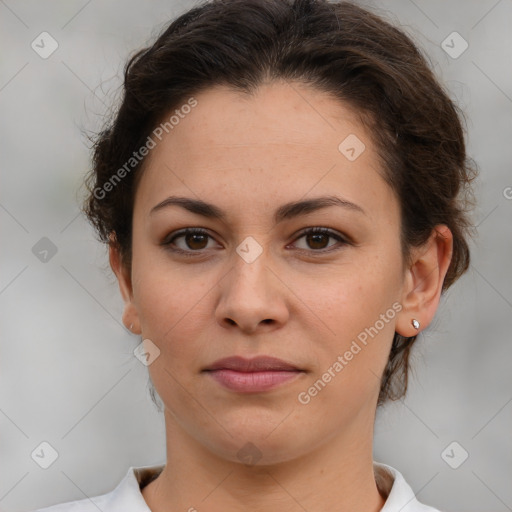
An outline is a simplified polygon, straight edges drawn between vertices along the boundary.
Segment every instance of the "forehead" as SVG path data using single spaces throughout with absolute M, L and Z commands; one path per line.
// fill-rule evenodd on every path
M 286 143 L 325 149 L 329 144 L 336 154 L 340 137 L 346 136 L 347 129 L 359 132 L 360 138 L 367 138 L 363 127 L 359 121 L 357 113 L 347 105 L 321 91 L 301 83 L 279 81 L 263 84 L 254 92 L 250 94 L 232 89 L 225 86 L 218 86 L 204 91 L 195 97 L 197 105 L 190 114 L 180 121 L 181 127 L 186 126 L 204 143 L 213 146 L 229 146 L 233 149 L 237 146 L 262 144 L 273 145 Z M 176 126 L 172 131 L 178 143 L 190 141 L 190 134 Z
M 389 201 L 391 193 L 381 176 L 381 164 L 370 137 L 355 111 L 331 96 L 303 84 L 287 82 L 275 82 L 261 86 L 255 93 L 250 95 L 221 86 L 209 89 L 193 97 L 197 103 L 192 109 L 184 109 L 177 123 L 163 135 L 149 155 L 137 194 L 136 204 L 147 210 L 171 192 L 207 198 L 231 198 L 241 204 L 257 204 L 265 209 L 273 198 L 284 197 L 295 199 L 311 194 L 340 191 L 349 200 L 378 204 Z

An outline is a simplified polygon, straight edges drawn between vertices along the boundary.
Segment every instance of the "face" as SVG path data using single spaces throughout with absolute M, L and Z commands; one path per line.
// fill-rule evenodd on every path
M 148 351 L 161 351 L 149 367 L 152 380 L 164 404 L 168 427 L 179 436 L 227 460 L 238 461 L 241 449 L 258 451 L 262 464 L 290 460 L 344 436 L 370 436 L 383 369 L 386 364 L 393 336 L 404 313 L 401 303 L 410 281 L 404 271 L 400 247 L 400 217 L 398 199 L 382 177 L 382 168 L 371 137 L 348 106 L 305 85 L 275 82 L 264 86 L 252 97 L 219 86 L 195 96 L 197 104 L 151 151 L 136 194 L 133 218 L 133 253 L 131 275 L 119 278 L 126 303 L 125 322 L 134 324 L 143 338 L 151 340 Z M 272 356 L 289 364 L 297 371 L 270 371 L 242 375 L 234 370 L 207 371 L 215 361 L 232 356 Z M 412 328 L 403 335 L 416 334 Z

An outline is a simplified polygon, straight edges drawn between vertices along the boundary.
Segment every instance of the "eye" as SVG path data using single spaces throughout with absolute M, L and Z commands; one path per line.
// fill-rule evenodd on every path
M 187 228 L 180 231 L 173 233 L 162 242 L 162 245 L 174 252 L 190 256 L 201 254 L 203 250 L 214 248 L 208 245 L 210 240 L 214 240 L 212 236 L 205 230 L 200 228 Z M 312 253 L 324 253 L 339 249 L 344 245 L 350 244 L 349 240 L 336 232 L 326 228 L 318 227 L 314 227 L 306 230 L 301 233 L 299 237 L 295 239 L 295 244 L 303 238 L 306 243 L 306 247 L 297 247 L 301 251 L 306 251 Z M 329 239 L 338 241 L 329 245 Z
M 196 228 L 188 228 L 175 233 L 173 233 L 171 237 L 166 239 L 162 243 L 162 245 L 166 246 L 173 251 L 182 253 L 199 252 L 204 249 L 209 249 L 208 243 L 209 239 L 214 240 L 204 229 Z M 183 239 L 179 244 L 175 241 Z
M 348 240 L 339 234 L 326 228 L 316 227 L 302 232 L 302 234 L 295 241 L 303 239 L 306 243 L 307 247 L 299 247 L 300 250 L 311 251 L 312 248 L 314 252 L 330 252 L 338 249 L 330 249 L 337 244 L 335 243 L 328 245 L 329 239 L 335 239 L 339 245 L 346 245 L 350 243 Z

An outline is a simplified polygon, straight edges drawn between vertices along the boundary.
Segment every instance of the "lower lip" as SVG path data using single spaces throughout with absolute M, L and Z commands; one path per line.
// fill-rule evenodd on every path
M 209 371 L 207 373 L 223 386 L 233 391 L 246 393 L 268 391 L 294 379 L 303 372 L 298 370 L 296 371 L 270 371 L 248 372 L 242 372 L 225 369 Z

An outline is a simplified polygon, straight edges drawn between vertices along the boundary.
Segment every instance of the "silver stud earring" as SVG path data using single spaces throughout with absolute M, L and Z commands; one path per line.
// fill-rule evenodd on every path
M 133 325 L 133 323 L 131 323 L 129 329 L 131 331 L 132 331 Z
M 412 326 L 417 330 L 418 330 L 420 326 L 420 322 L 418 320 L 414 319 L 412 319 L 411 322 Z

